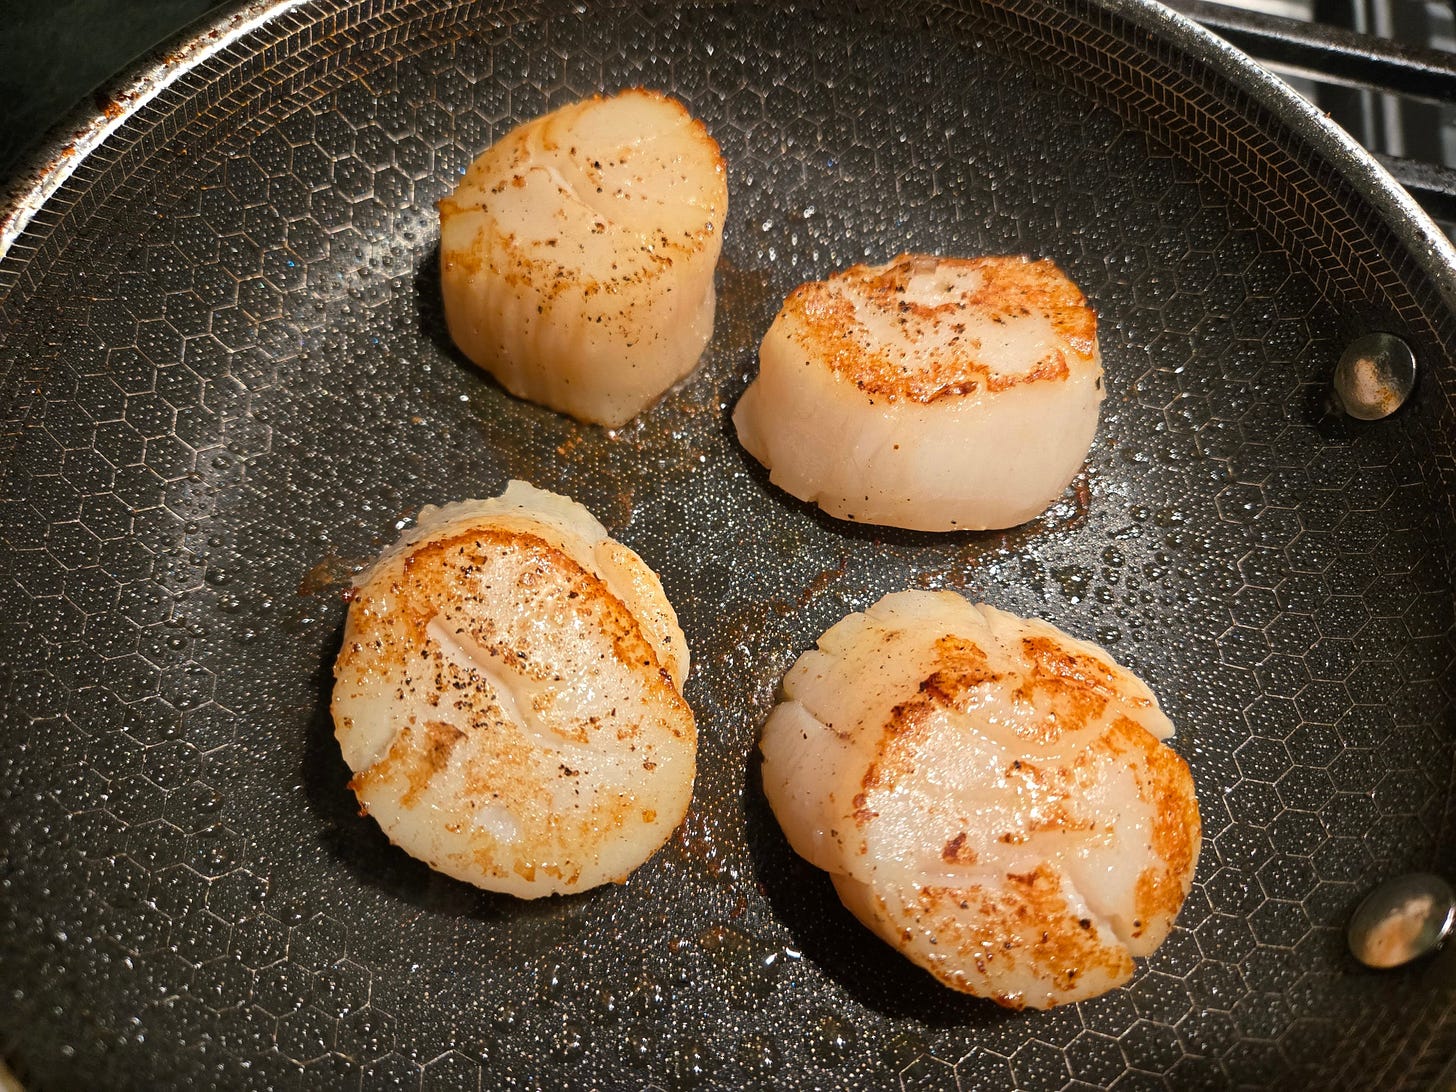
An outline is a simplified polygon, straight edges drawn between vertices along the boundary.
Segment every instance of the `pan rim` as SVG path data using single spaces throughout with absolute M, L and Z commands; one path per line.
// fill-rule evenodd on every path
M 1158 0 L 1092 0 L 1175 41 L 1186 37 L 1186 44 L 1223 77 L 1297 129 L 1345 180 L 1375 205 L 1391 228 L 1402 222 L 1414 230 L 1428 249 L 1424 255 L 1414 255 L 1438 283 L 1445 306 L 1456 313 L 1456 247 L 1430 216 L 1367 148 L 1270 70 L 1226 40 Z

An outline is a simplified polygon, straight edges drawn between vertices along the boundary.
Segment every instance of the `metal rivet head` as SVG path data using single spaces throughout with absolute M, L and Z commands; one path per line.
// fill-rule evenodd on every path
M 1405 341 L 1391 334 L 1377 333 L 1359 337 L 1346 348 L 1335 370 L 1334 387 L 1337 398 L 1347 414 L 1361 420 L 1377 420 L 1393 414 L 1408 398 L 1415 386 L 1416 364 L 1414 353 Z
M 1370 967 L 1381 969 L 1401 966 L 1439 949 L 1456 926 L 1456 892 L 1440 877 L 1425 873 L 1412 873 L 1395 877 L 1380 884 L 1369 893 L 1353 914 L 1347 929 L 1349 946 L 1356 959 Z

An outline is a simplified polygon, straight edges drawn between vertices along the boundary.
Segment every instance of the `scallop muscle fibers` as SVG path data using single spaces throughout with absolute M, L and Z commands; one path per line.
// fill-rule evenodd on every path
M 1166 938 L 1192 882 L 1202 834 L 1192 779 L 1184 760 L 1162 743 L 1173 731 L 1150 689 L 1099 649 L 1036 619 L 1023 619 L 944 591 L 895 593 L 833 625 L 791 669 L 761 737 L 765 794 L 795 852 L 830 873 L 841 900 L 865 925 L 943 983 L 1013 1008 L 1041 1008 L 1098 995 L 1130 978 L 1134 957 L 1149 954 Z
M 784 490 L 846 520 L 933 531 L 1011 527 L 1039 515 L 1066 487 L 1086 459 L 1104 394 L 1095 314 L 1077 287 L 1050 261 L 1018 257 L 948 258 L 903 254 L 883 266 L 857 265 L 822 282 L 803 283 L 789 295 L 760 345 L 760 371 L 734 410 L 740 441 Z
M 571 104 L 511 130 L 470 165 L 453 193 L 440 202 L 442 291 L 447 325 L 458 348 L 514 394 L 590 422 L 616 427 L 647 407 L 695 366 L 712 333 L 715 306 L 714 275 L 727 208 L 726 168 L 717 143 L 679 102 L 652 91 L 636 89 Z
M 417 526 L 358 577 L 337 662 L 332 707 L 336 733 L 362 810 L 378 822 L 392 842 L 436 869 L 478 886 L 528 898 L 622 881 L 661 846 L 686 814 L 695 774 L 696 733 L 693 715 L 680 692 L 689 667 L 683 635 L 656 575 L 636 554 L 611 539 L 585 508 L 566 498 L 513 481 L 501 497 L 424 509 Z

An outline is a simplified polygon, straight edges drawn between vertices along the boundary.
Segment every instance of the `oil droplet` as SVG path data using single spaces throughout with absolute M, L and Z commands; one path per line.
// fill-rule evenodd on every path
M 749 944 L 748 939 L 736 930 L 724 925 L 714 925 L 704 930 L 699 936 L 699 942 L 705 951 L 719 957 L 718 962 L 731 963 L 734 956 L 744 954 Z
M 693 948 L 692 942 L 684 937 L 674 937 L 667 943 L 667 951 L 675 958 L 668 971 L 669 981 L 679 984 L 685 984 L 691 982 L 695 976 L 690 956 Z
M 672 1058 L 674 1074 L 680 1084 L 693 1085 L 707 1078 L 712 1071 L 714 1056 L 696 1039 L 688 1038 L 679 1043 Z
M 634 993 L 634 998 L 638 1003 L 639 1007 L 648 1011 L 665 1006 L 669 999 L 669 993 L 664 984 L 651 975 L 645 975 Z
M 630 1061 L 640 1065 L 650 1060 L 654 1052 L 655 1044 L 650 1032 L 641 1028 L 636 1028 L 624 1038 L 627 1056 Z
M 1128 525 L 1109 532 L 1114 539 L 1123 541 L 1141 537 L 1142 533 L 1141 527 L 1134 525 Z
M 740 1064 L 747 1070 L 768 1073 L 777 1069 L 779 1064 L 778 1051 L 772 1040 L 765 1036 L 750 1033 L 740 1042 L 737 1053 Z
M 215 587 L 223 587 L 229 584 L 232 579 L 231 573 L 224 569 L 209 569 L 205 575 L 205 580 L 211 585 Z
M 541 999 L 549 1003 L 558 1003 L 565 999 L 567 988 L 565 969 L 558 965 L 542 973 L 538 994 Z
M 575 1021 L 568 1020 L 563 1023 L 561 1032 L 557 1037 L 551 1053 L 559 1061 L 569 1061 L 583 1054 L 586 1048 L 585 1029 Z
M 596 1010 L 603 1022 L 613 1022 L 619 1014 L 619 1002 L 617 996 L 610 988 L 602 987 L 594 997 Z
M 498 1008 L 492 1016 L 492 1022 L 499 1030 L 508 1031 L 514 1028 L 519 1018 L 519 1014 L 515 1006 L 505 1005 Z
M 778 983 L 781 962 L 776 951 L 762 951 L 754 941 L 737 930 L 725 925 L 713 925 L 699 935 L 699 943 L 712 960 L 731 974 L 733 984 L 744 988 L 753 996 L 762 998 L 773 992 Z
M 1091 583 L 1092 573 L 1078 565 L 1069 565 L 1052 568 L 1052 575 L 1069 601 L 1073 603 L 1081 602 Z
M 898 1033 L 887 1045 L 886 1056 L 896 1069 L 901 1070 L 919 1061 L 930 1052 L 930 1045 L 924 1037 L 912 1031 Z
M 826 1066 L 838 1065 L 848 1057 L 855 1038 L 852 1025 L 846 1020 L 834 1013 L 822 1013 L 817 1022 L 817 1038 L 813 1050 L 817 1061 Z
M 193 793 L 193 806 L 199 812 L 206 814 L 218 811 L 222 805 L 222 798 L 220 793 L 208 786 L 197 783 Z

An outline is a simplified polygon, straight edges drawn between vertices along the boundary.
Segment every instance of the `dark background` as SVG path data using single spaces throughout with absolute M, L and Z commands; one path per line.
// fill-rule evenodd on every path
M 6 7 L 0 42 L 0 179 L 8 176 L 19 166 L 27 151 L 78 102 L 137 57 L 214 8 L 225 6 L 217 0 L 22 0 Z

